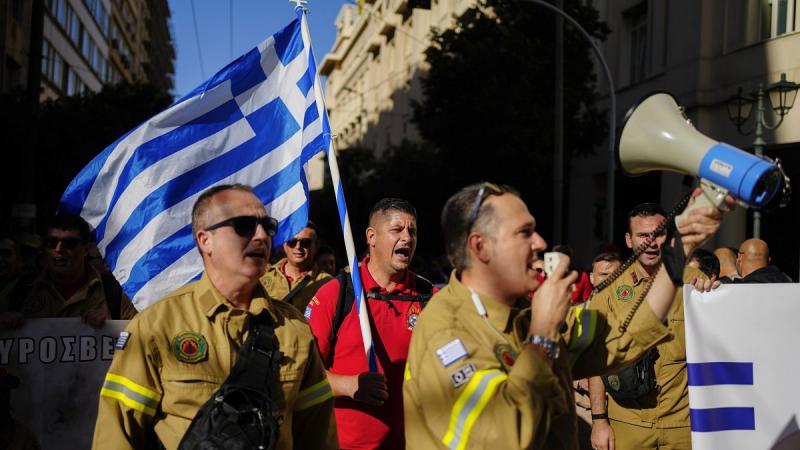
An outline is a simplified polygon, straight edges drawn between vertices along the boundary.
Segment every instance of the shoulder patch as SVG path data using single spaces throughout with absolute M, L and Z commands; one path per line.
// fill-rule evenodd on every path
M 471 363 L 461 367 L 455 371 L 450 374 L 450 378 L 453 385 L 456 388 L 466 383 L 474 374 L 477 370 L 476 366 Z
M 118 350 L 122 350 L 124 349 L 131 334 L 131 333 L 126 331 L 122 331 L 119 336 L 115 344 L 115 349 Z
M 518 356 L 517 352 L 508 344 L 499 344 L 494 347 L 493 351 L 496 357 L 506 372 L 513 366 Z
M 308 305 L 305 309 L 304 313 L 304 317 L 308 320 L 312 319 L 311 318 L 312 313 L 312 309 L 310 305 Z
M 618 287 L 615 292 L 617 299 L 624 301 L 630 301 L 634 296 L 634 290 L 632 286 L 627 285 L 623 284 Z
M 448 367 L 457 361 L 467 357 L 467 352 L 462 342 L 459 338 L 456 338 L 436 350 L 436 355 L 444 367 Z
M 206 340 L 202 335 L 192 332 L 186 332 L 176 336 L 173 340 L 172 347 L 173 352 L 179 361 L 189 363 L 196 363 L 204 359 L 207 355 L 208 348 Z

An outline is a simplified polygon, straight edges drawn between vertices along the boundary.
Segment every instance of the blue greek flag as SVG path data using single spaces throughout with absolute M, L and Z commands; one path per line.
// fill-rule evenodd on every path
M 280 226 L 272 244 L 279 245 L 303 229 L 308 219 L 308 186 L 304 168 L 309 159 L 330 147 L 330 132 L 304 12 L 298 8 L 297 18 L 284 28 L 230 64 L 173 105 L 117 140 L 89 163 L 70 184 L 61 200 L 61 210 L 81 215 L 93 227 L 99 250 L 125 291 L 140 310 L 180 286 L 199 277 L 203 269 L 201 258 L 195 248 L 190 223 L 191 209 L 198 196 L 206 189 L 218 184 L 239 183 L 250 185 Z
M 702 363 L 687 363 L 688 385 L 696 390 L 707 387 L 724 386 L 740 386 L 753 388 L 754 372 L 752 362 L 706 362 Z M 755 430 L 755 408 L 751 406 L 726 406 L 722 407 L 698 408 L 690 408 L 691 431 L 696 432 L 710 432 L 744 430 Z

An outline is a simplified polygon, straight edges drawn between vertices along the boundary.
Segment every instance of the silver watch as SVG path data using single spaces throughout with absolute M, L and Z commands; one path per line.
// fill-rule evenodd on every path
M 526 338 L 525 342 L 538 346 L 544 349 L 549 358 L 555 360 L 559 358 L 560 352 L 560 348 L 558 342 L 552 340 L 543 336 L 539 335 L 531 335 Z

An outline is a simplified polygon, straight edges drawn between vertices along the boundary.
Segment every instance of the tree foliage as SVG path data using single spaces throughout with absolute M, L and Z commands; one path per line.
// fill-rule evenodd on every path
M 54 212 L 62 194 L 69 183 L 87 163 L 109 145 L 139 124 L 169 106 L 173 100 L 169 94 L 150 84 L 137 84 L 122 83 L 115 85 L 107 85 L 99 92 L 61 98 L 44 102 L 36 113 L 31 112 L 20 103 L 19 96 L 10 96 L 3 98 L 0 104 L 0 114 L 13 131 L 8 147 L 10 151 L 3 156 L 10 176 L 4 180 L 8 192 L 13 193 L 3 197 L 4 211 L 8 210 L 8 204 L 19 200 L 18 190 L 24 178 L 34 177 L 34 201 L 37 205 L 39 217 L 45 217 Z M 32 173 L 22 168 L 20 153 L 34 152 Z
M 433 44 L 426 52 L 429 71 L 422 81 L 424 99 L 414 105 L 414 119 L 423 137 L 439 149 L 449 189 L 453 190 L 474 181 L 485 179 L 515 185 L 529 202 L 535 202 L 534 213 L 540 217 L 548 214 L 551 208 L 553 154 L 555 14 L 541 7 L 517 0 L 481 0 L 478 5 L 468 10 L 458 19 L 455 28 L 433 32 Z M 565 154 L 568 163 L 571 156 L 591 153 L 605 135 L 605 116 L 596 110 L 596 78 L 590 46 L 581 34 L 569 24 L 564 25 L 564 108 Z M 578 21 L 596 39 L 605 39 L 608 29 L 591 5 L 581 0 L 565 0 L 564 10 Z
M 404 197 L 416 205 L 419 213 L 419 255 L 434 256 L 442 253 L 439 218 L 442 207 L 448 197 L 469 183 L 485 180 L 514 185 L 531 205 L 545 236 L 550 234 L 552 204 L 554 53 L 555 15 L 545 9 L 521 1 L 505 0 L 483 0 L 462 15 L 453 29 L 433 32 L 433 44 L 426 52 L 429 71 L 422 75 L 423 100 L 414 104 L 414 121 L 427 142 L 419 144 L 405 142 L 376 159 L 373 149 L 353 148 L 341 151 L 339 161 L 354 236 L 358 251 L 364 251 L 364 231 L 370 207 L 382 197 Z M 564 42 L 564 99 L 565 147 L 567 155 L 589 154 L 605 137 L 605 116 L 596 110 L 596 79 L 589 45 L 577 31 L 566 24 Z M 341 233 L 332 186 L 328 183 L 326 190 L 312 194 L 312 218 L 321 229 L 321 234 L 342 252 Z M 565 0 L 565 8 L 594 38 L 603 39 L 608 33 L 607 27 L 599 21 L 597 12 L 580 0 Z

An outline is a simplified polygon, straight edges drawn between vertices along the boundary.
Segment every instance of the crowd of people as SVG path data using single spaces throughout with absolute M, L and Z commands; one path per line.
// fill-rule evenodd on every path
M 281 246 L 282 257 L 269 259 L 277 224 L 248 186 L 223 184 L 201 194 L 192 211 L 192 231 L 204 265 L 203 277 L 138 313 L 93 247 L 89 225 L 79 217 L 64 214 L 53 217 L 42 240 L 0 238 L 0 330 L 18 327 L 31 317 L 77 317 L 97 328 L 110 319 L 132 319 L 121 336 L 102 388 L 94 437 L 94 448 L 249 448 L 256 443 L 279 449 L 301 448 L 396 449 L 460 448 L 625 449 L 691 448 L 684 334 L 682 286 L 687 283 L 704 292 L 722 284 L 792 282 L 770 259 L 767 243 L 748 238 L 737 248 L 701 249 L 719 227 L 723 214 L 715 208 L 694 209 L 673 231 L 663 225 L 667 215 L 658 204 L 640 204 L 629 212 L 625 243 L 636 259 L 627 265 L 621 251 L 610 246 L 596 255 L 587 270 L 571 267 L 571 249 L 564 244 L 551 248 L 561 254 L 559 265 L 547 275 L 541 255 L 549 249 L 524 201 L 511 187 L 480 183 L 463 188 L 446 202 L 440 217 L 450 273 L 438 263 L 424 274 L 414 271 L 418 212 L 410 202 L 390 197 L 375 203 L 363 234 L 368 250 L 358 267 L 362 286 L 354 287 L 347 267 L 338 271 L 336 253 L 321 242 L 313 222 Z M 355 289 L 363 289 L 367 314 L 360 314 Z M 371 329 L 372 346 L 364 346 L 363 326 Z

